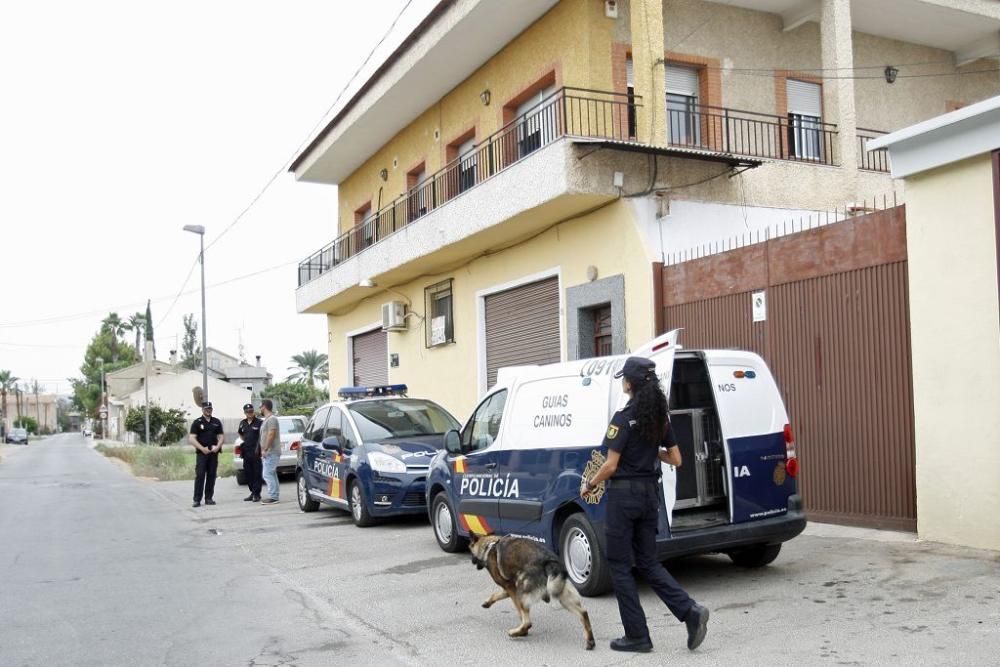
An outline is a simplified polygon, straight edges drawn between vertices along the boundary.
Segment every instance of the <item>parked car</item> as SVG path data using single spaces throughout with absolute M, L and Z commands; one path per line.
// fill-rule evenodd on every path
M 544 365 L 500 369 L 498 381 L 473 412 L 463 429 L 445 435 L 445 449 L 431 460 L 426 486 L 430 522 L 440 548 L 451 553 L 465 548 L 470 534 L 513 534 L 539 541 L 557 553 L 571 580 L 583 595 L 597 595 L 611 588 L 605 533 L 605 481 L 584 500 L 579 497 L 580 480 L 594 475 L 607 456 L 603 441 L 611 415 L 628 400 L 614 374 L 625 364 L 625 355 Z M 782 543 L 799 535 L 807 524 L 797 483 L 798 466 L 793 435 L 779 389 L 763 358 L 751 352 L 732 350 L 679 350 L 676 329 L 655 339 L 634 353 L 654 360 L 661 384 L 668 393 L 671 421 L 683 459 L 681 467 L 662 464 L 662 494 L 656 547 L 660 559 L 710 552 L 727 553 L 736 565 L 752 567 L 767 565 L 778 556 Z
M 297 495 L 300 508 L 306 512 L 316 511 L 321 503 L 350 511 L 355 524 L 361 527 L 372 525 L 384 517 L 425 513 L 425 482 L 429 461 L 443 448 L 443 433 L 459 427 L 457 420 L 446 410 L 430 400 L 406 397 L 406 385 L 342 388 L 340 395 L 343 400 L 327 404 L 317 409 L 302 438 L 302 445 L 298 452 Z
M 278 416 L 279 432 L 282 447 L 282 451 L 278 467 L 278 475 L 295 475 L 297 460 L 297 450 L 299 449 L 301 437 L 308 419 L 302 415 L 293 415 L 291 416 Z M 242 444 L 242 438 L 237 438 L 234 448 L 234 468 L 236 472 L 236 480 L 239 485 L 246 485 L 246 481 L 241 450 Z
M 12 428 L 8 430 L 6 438 L 6 443 L 11 444 L 22 444 L 27 445 L 29 438 L 27 430 L 24 428 Z

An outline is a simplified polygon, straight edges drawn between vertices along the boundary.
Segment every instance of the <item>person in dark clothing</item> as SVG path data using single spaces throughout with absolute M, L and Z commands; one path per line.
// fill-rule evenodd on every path
M 244 473 L 250 493 L 243 501 L 249 502 L 259 502 L 261 498 L 261 491 L 263 481 L 261 455 L 259 445 L 262 420 L 255 416 L 254 409 L 252 403 L 248 403 L 243 406 L 245 419 L 241 421 L 238 427 L 238 433 L 242 439 L 241 452 Z
M 189 441 L 197 452 L 196 469 L 196 475 L 194 487 L 193 507 L 200 507 L 204 491 L 205 505 L 215 505 L 214 497 L 214 488 L 218 465 L 218 455 L 222 448 L 224 438 L 223 427 L 220 420 L 212 416 L 213 409 L 211 402 L 206 401 L 202 403 L 203 414 L 192 423 L 189 434 Z
M 701 644 L 706 634 L 709 610 L 692 600 L 656 558 L 656 536 L 660 498 L 658 489 L 661 461 L 676 466 L 682 465 L 680 451 L 670 427 L 667 401 L 657 378 L 653 360 L 630 356 L 615 377 L 623 377 L 623 390 L 630 396 L 627 405 L 613 416 L 603 443 L 608 449 L 608 458 L 591 479 L 583 479 L 580 496 L 588 495 L 598 484 L 608 479 L 606 526 L 607 556 L 625 635 L 610 642 L 611 649 L 619 651 L 649 652 L 653 647 L 632 570 L 632 563 L 676 618 L 686 624 L 688 634 L 687 647 L 692 650 Z

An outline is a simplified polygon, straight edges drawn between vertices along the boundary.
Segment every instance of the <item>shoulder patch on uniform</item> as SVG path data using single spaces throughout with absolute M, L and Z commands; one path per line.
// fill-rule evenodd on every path
M 611 424 L 613 425 L 609 425 L 606 437 L 609 439 L 615 439 L 619 432 L 618 426 Z

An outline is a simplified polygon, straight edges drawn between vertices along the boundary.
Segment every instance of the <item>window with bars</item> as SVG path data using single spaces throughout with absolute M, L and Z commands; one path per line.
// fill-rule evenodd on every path
M 426 348 L 434 347 L 454 342 L 454 324 L 453 309 L 452 280 L 448 279 L 425 288 L 425 326 Z
M 786 83 L 788 106 L 788 141 L 791 148 L 791 157 L 807 160 L 822 160 L 822 90 L 819 84 L 803 81 L 788 79 Z

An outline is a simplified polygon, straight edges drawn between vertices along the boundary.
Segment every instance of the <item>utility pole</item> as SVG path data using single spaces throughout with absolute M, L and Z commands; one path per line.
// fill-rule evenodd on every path
M 209 401 L 207 374 L 207 347 L 206 314 L 205 273 L 204 238 L 205 228 L 201 225 L 184 225 L 183 230 L 199 235 L 200 243 L 200 252 L 199 259 L 201 266 L 201 290 L 202 312 L 202 349 L 203 401 Z

